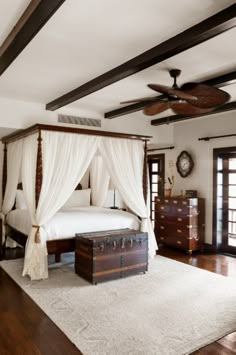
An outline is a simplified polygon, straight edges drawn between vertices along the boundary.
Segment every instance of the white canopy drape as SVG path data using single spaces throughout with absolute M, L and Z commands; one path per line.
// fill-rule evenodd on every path
M 19 140 L 8 144 L 7 149 L 7 180 L 5 192 L 2 206 L 2 210 L 1 217 L 3 225 L 2 226 L 2 242 L 6 241 L 5 240 L 5 226 L 4 224 L 5 216 L 12 208 L 14 204 L 16 195 L 17 186 L 19 179 L 20 170 L 22 157 L 22 153 L 23 141 Z M 10 242 L 10 246 L 15 247 L 16 243 L 12 241 L 13 243 L 12 245 Z
M 104 205 L 108 191 L 109 182 L 110 178 L 105 166 L 102 158 L 100 155 L 96 155 L 93 159 L 90 166 L 90 182 L 92 197 L 92 205 L 100 207 Z
M 37 138 L 35 135 L 25 138 L 24 142 L 22 168 L 22 176 L 23 188 L 25 192 L 27 207 L 31 215 L 32 228 L 27 241 L 24 266 L 23 275 L 28 274 L 32 280 L 37 279 L 43 279 L 48 277 L 46 239 L 44 230 L 40 226 L 44 224 L 51 219 L 68 199 L 86 171 L 97 149 L 101 137 L 43 131 L 42 134 L 43 143 L 42 147 L 43 161 L 43 180 L 38 205 L 35 212 L 35 182 Z M 38 229 L 40 232 L 41 243 L 35 243 L 35 234 Z
M 21 168 L 22 153 L 23 141 L 19 140 L 8 144 L 7 151 L 7 180 L 4 198 L 2 207 L 2 211 L 5 216 L 12 208 L 14 204 L 16 195 L 17 185 L 19 181 L 20 168 Z
M 109 173 L 111 178 L 127 206 L 135 213 L 142 218 L 142 231 L 148 232 L 149 238 L 149 256 L 155 256 L 157 245 L 151 222 L 149 216 L 149 208 L 146 206 L 143 194 L 143 166 L 144 158 L 143 141 L 124 139 L 102 138 L 99 148 L 106 164 Z

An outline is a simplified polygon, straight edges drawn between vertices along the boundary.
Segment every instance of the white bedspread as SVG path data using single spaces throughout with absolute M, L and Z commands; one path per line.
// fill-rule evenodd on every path
M 42 226 L 45 230 L 47 235 L 47 240 L 60 239 L 71 237 L 78 233 L 107 230 L 127 228 L 138 230 L 140 227 L 140 222 L 138 218 L 132 214 L 124 211 L 98 207 L 91 206 L 87 207 L 83 207 L 60 210 L 48 223 Z M 7 223 L 14 228 L 28 236 L 31 226 L 30 218 L 27 210 L 17 209 L 10 212 L 7 216 Z

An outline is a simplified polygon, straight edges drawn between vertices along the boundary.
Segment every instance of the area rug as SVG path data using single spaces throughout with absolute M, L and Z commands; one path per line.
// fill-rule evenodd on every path
M 215 274 L 159 256 L 150 262 L 148 273 L 99 284 L 95 286 L 88 283 L 74 273 L 73 259 L 69 256 L 65 258 L 62 263 L 50 265 L 49 279 L 42 281 L 31 281 L 27 278 L 21 276 L 23 260 L 2 261 L 0 265 L 61 329 L 80 350 L 85 355 L 177 355 L 188 354 L 236 330 L 236 280 Z

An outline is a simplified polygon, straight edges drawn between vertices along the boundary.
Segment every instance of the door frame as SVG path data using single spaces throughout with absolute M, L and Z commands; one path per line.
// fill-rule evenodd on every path
M 147 156 L 148 166 L 149 177 L 150 195 L 150 213 L 152 210 L 152 194 L 151 177 L 151 171 L 150 162 L 155 162 L 155 160 L 160 160 L 162 165 L 161 173 L 160 176 L 162 179 L 162 181 L 164 181 L 165 175 L 165 154 L 163 153 L 161 154 L 151 154 Z M 160 191 L 157 192 L 160 193 Z M 159 196 L 161 196 L 160 194 Z
M 236 153 L 236 146 L 232 146 L 230 147 L 214 148 L 213 151 L 213 219 L 212 224 L 213 222 L 212 229 L 213 233 L 212 234 L 212 244 L 214 248 L 215 246 L 216 251 L 221 251 L 221 246 L 217 244 L 217 160 L 219 156 L 224 154 L 231 153 Z M 224 231 L 221 232 L 224 233 Z

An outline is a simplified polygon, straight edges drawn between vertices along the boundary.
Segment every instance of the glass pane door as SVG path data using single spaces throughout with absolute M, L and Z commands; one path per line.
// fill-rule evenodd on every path
M 224 252 L 236 255 L 236 158 L 235 154 L 228 153 L 219 157 L 218 156 L 217 167 L 217 241 L 221 251 Z
M 229 158 L 229 175 L 228 182 L 229 180 L 228 189 L 228 229 L 227 242 L 227 246 L 236 248 L 236 158 Z
M 165 155 L 161 154 L 160 155 L 150 156 L 148 158 L 149 173 L 150 183 L 150 214 L 153 225 L 154 227 L 155 213 L 155 199 L 156 197 L 161 195 L 160 183 L 160 179 L 164 180 L 164 156 Z

